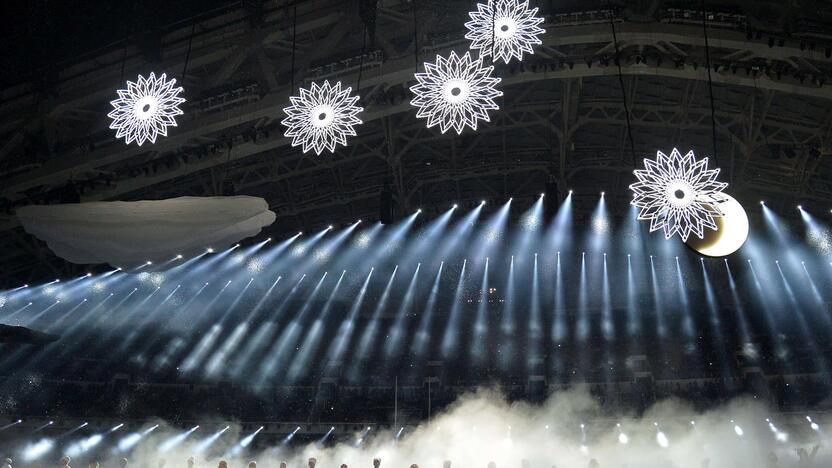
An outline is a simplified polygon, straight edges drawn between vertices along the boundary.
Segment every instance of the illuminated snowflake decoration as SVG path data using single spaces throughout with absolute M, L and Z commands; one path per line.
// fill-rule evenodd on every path
M 341 82 L 331 85 L 327 79 L 322 86 L 312 82 L 310 89 L 300 88 L 300 96 L 289 97 L 292 105 L 283 109 L 287 116 L 281 123 L 287 127 L 286 137 L 292 138 L 292 146 L 301 146 L 304 153 L 313 150 L 319 155 L 325 150 L 333 153 L 337 144 L 347 146 L 347 136 L 356 136 L 355 126 L 364 123 L 356 116 L 364 110 L 356 105 L 360 96 L 350 96 L 352 90 L 350 86 L 343 90 Z
M 638 220 L 651 220 L 650 227 L 651 232 L 662 229 L 668 240 L 676 233 L 686 242 L 691 232 L 700 238 L 704 237 L 704 228 L 718 229 L 715 218 L 724 216 L 719 206 L 725 200 L 721 193 L 728 184 L 715 181 L 721 170 L 708 168 L 708 159 L 696 160 L 692 150 L 684 156 L 675 148 L 669 156 L 659 151 L 655 160 L 644 159 L 645 169 L 633 171 L 638 181 L 629 187 L 634 193 L 632 204 L 640 209 Z
M 159 135 L 167 136 L 167 128 L 177 126 L 175 116 L 184 114 L 178 106 L 186 101 L 178 95 L 183 91 L 183 87 L 175 87 L 176 79 L 167 80 L 166 74 L 162 74 L 157 78 L 154 72 L 146 79 L 140 74 L 136 82 L 127 81 L 127 89 L 116 90 L 119 98 L 110 102 L 114 109 L 108 115 L 112 120 L 109 128 L 116 130 L 116 138 L 124 138 L 126 145 L 135 142 L 140 146 L 148 141 L 154 143 Z
M 469 30 L 465 37 L 471 41 L 471 49 L 477 49 L 481 57 L 491 56 L 493 50 L 494 61 L 501 60 L 506 63 L 510 62 L 512 58 L 522 61 L 524 53 L 534 54 L 532 45 L 542 44 L 541 38 L 537 37 L 546 31 L 538 26 L 543 22 L 543 18 L 537 16 L 538 8 L 529 8 L 529 0 L 488 0 L 486 4 L 477 3 L 477 11 L 468 13 L 472 20 L 464 24 Z
M 435 63 L 425 63 L 425 72 L 415 74 L 417 84 L 409 89 L 416 95 L 411 104 L 419 108 L 417 118 L 427 118 L 427 128 L 439 125 L 442 134 L 453 128 L 460 135 L 466 126 L 476 130 L 479 120 L 490 121 L 488 111 L 500 109 L 494 99 L 504 94 L 495 87 L 502 79 L 492 77 L 494 66 L 484 66 L 481 58 L 474 60 L 468 51 L 461 57 L 452 51 L 448 59 L 438 55 Z

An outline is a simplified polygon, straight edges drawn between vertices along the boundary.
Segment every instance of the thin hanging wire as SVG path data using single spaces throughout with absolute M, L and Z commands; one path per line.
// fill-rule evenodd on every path
M 292 40 L 291 70 L 291 83 L 290 94 L 294 92 L 295 88 L 295 73 L 296 59 L 297 19 L 297 3 L 295 3 L 293 7 L 293 17 Z
M 187 71 L 192 50 L 192 44 L 195 33 L 195 29 L 197 24 L 197 16 L 194 16 L 191 30 L 188 42 L 188 46 L 184 63 L 184 65 L 180 81 L 184 84 Z
M 615 62 L 617 66 L 618 74 L 618 78 L 620 86 L 625 114 L 628 138 L 629 139 L 632 162 L 635 164 L 636 159 L 634 142 L 633 138 L 630 112 L 623 75 L 620 57 L 620 52 L 614 20 L 614 14 L 612 5 L 608 3 L 608 11 L 615 52 Z
M 419 54 L 418 31 L 418 24 L 417 5 L 417 1 L 413 0 L 413 27 L 414 33 L 413 37 L 414 49 L 414 68 L 417 73 L 419 69 Z
M 363 68 L 364 58 L 366 53 L 367 41 L 367 37 L 368 33 L 366 25 L 363 29 L 362 38 L 362 46 L 358 74 L 357 84 L 355 92 L 358 94 L 360 94 L 362 76 L 363 72 Z
M 717 155 L 717 136 L 713 87 L 711 64 L 710 55 L 708 34 L 707 21 L 707 17 L 704 0 L 701 1 L 702 18 L 703 32 L 705 44 L 705 51 L 708 80 L 709 97 L 711 109 L 711 114 L 713 155 L 715 159 Z

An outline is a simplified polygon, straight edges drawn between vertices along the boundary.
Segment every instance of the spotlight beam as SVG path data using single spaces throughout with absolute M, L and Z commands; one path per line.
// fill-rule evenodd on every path
M 383 292 L 374 309 L 372 316 L 363 333 L 359 342 L 358 348 L 349 371 L 349 376 L 352 382 L 357 381 L 362 373 L 369 358 L 371 347 L 375 342 L 375 338 L 378 332 L 381 316 L 386 307 L 398 269 L 398 264 L 393 270 Z
M 463 260 L 463 263 L 460 272 L 448 321 L 444 333 L 442 343 L 442 353 L 443 359 L 447 359 L 456 353 L 459 342 L 459 323 L 461 318 L 465 275 L 467 260 Z
M 323 307 L 321 312 L 315 320 L 299 349 L 297 356 L 290 366 L 287 376 L 288 383 L 291 384 L 297 381 L 304 372 L 308 370 L 313 357 L 317 355 L 324 329 L 324 324 L 328 323 L 328 319 L 336 296 L 339 290 L 347 270 L 343 270 L 336 284 L 332 290 Z

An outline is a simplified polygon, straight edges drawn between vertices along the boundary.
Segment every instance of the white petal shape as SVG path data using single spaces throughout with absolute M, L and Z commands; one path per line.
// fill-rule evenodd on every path
M 645 169 L 633 171 L 639 181 L 629 186 L 635 195 L 631 203 L 640 209 L 638 220 L 650 220 L 650 232 L 662 229 L 667 239 L 677 234 L 686 242 L 691 232 L 699 238 L 703 238 L 705 227 L 714 230 L 718 229 L 715 218 L 723 216 L 720 206 L 726 199 L 721 192 L 728 184 L 716 181 L 720 169 L 708 169 L 708 159 L 696 160 L 692 150 L 683 156 L 676 148 L 669 156 L 659 151 L 655 160 L 644 159 Z
M 147 79 L 140 74 L 136 82 L 127 81 L 127 89 L 117 90 L 118 99 L 110 101 L 114 109 L 107 116 L 113 120 L 108 128 L 116 129 L 116 138 L 124 138 L 127 145 L 135 141 L 139 146 L 148 141 L 154 144 L 158 135 L 167 136 L 167 127 L 173 127 L 177 126 L 174 116 L 184 114 L 178 106 L 186 101 L 178 95 L 183 91 L 183 87 L 174 87 L 176 79 L 168 80 L 164 73 L 157 78 L 155 73 L 151 73 Z
M 477 10 L 469 13 L 471 20 L 465 24 L 469 31 L 465 37 L 471 41 L 470 48 L 478 50 L 481 57 L 491 56 L 493 49 L 494 59 L 509 63 L 512 58 L 522 61 L 524 53 L 534 54 L 532 45 L 542 44 L 541 38 L 537 37 L 546 31 L 538 26 L 543 22 L 543 18 L 537 17 L 538 8 L 529 8 L 529 0 L 488 0 L 486 4 L 477 3 Z
M 481 58 L 474 61 L 468 51 L 461 57 L 452 51 L 447 59 L 437 54 L 436 63 L 425 63 L 425 72 L 414 74 L 418 83 L 409 89 L 416 95 L 410 103 L 418 108 L 417 118 L 426 118 L 428 128 L 439 125 L 442 134 L 453 128 L 460 135 L 466 126 L 476 130 L 479 120 L 490 121 L 488 110 L 499 110 L 494 99 L 504 94 L 494 88 L 502 79 L 492 77 L 494 66 L 484 66 Z
M 300 88 L 300 97 L 290 96 L 291 106 L 283 109 L 287 116 L 281 123 L 288 128 L 284 135 L 292 139 L 292 146 L 301 146 L 304 153 L 313 150 L 319 155 L 325 150 L 333 153 L 337 144 L 347 146 L 347 136 L 356 136 L 355 126 L 364 123 L 356 116 L 364 110 L 356 105 L 360 96 L 350 96 L 352 90 L 350 86 L 343 90 L 341 82 L 331 85 L 327 79 L 321 86 L 314 82 L 309 89 Z
M 129 268 L 150 262 L 159 267 L 180 254 L 186 258 L 203 253 L 210 247 L 218 251 L 256 234 L 275 221 L 275 215 L 262 198 L 243 196 L 230 197 L 185 197 L 163 200 L 147 200 L 131 202 L 98 202 L 44 206 L 27 206 L 18 210 L 17 215 L 26 231 L 46 242 L 54 253 L 68 261 L 79 264 L 92 264 L 107 263 L 115 267 Z

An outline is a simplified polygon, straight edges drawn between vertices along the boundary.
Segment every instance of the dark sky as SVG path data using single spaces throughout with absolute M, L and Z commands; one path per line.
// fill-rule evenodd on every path
M 130 34 L 160 27 L 218 7 L 239 3 L 232 0 L 2 0 L 0 4 L 0 17 L 3 23 L 0 27 L 0 86 L 28 80 L 42 73 L 45 68 L 64 62 L 122 39 Z

